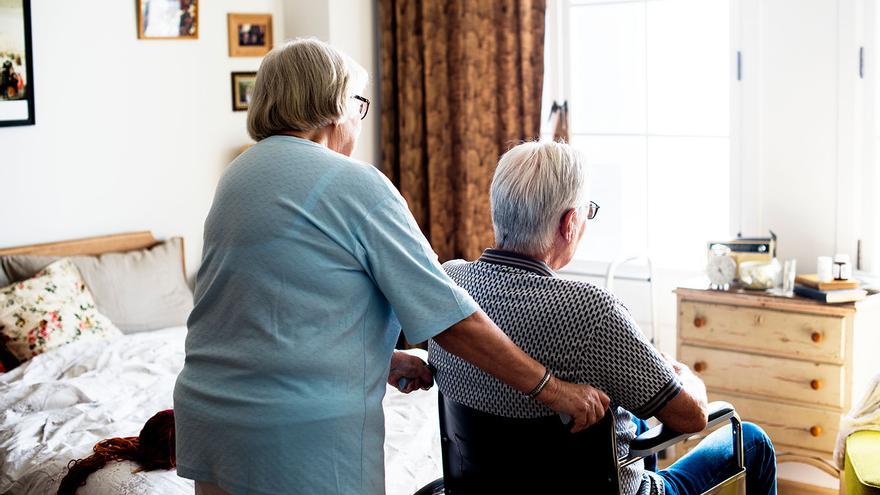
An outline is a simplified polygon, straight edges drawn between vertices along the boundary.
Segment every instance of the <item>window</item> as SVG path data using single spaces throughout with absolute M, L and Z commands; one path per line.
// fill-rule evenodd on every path
M 547 19 L 544 115 L 548 115 L 552 101 L 569 101 L 571 144 L 582 150 L 591 166 L 591 198 L 603 207 L 598 217 L 587 225 L 588 231 L 576 255 L 576 265 L 594 261 L 607 262 L 624 254 L 649 253 L 658 266 L 703 269 L 707 241 L 731 236 L 731 79 L 735 77 L 731 43 L 731 0 L 556 0 L 549 3 Z M 546 124 L 543 135 L 553 135 Z

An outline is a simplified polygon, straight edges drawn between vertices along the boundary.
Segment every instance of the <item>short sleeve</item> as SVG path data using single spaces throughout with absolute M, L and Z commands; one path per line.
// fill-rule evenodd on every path
M 645 419 L 652 417 L 680 392 L 681 384 L 671 366 L 645 338 L 628 312 L 619 302 L 615 301 L 601 323 L 592 334 L 587 359 L 587 365 L 596 381 L 594 385 L 606 392 L 613 403 L 631 412 L 636 416 Z
M 392 307 L 409 342 L 414 343 L 423 342 L 469 316 L 480 308 L 473 299 L 450 278 L 441 267 L 434 252 L 418 227 L 403 198 L 393 189 L 393 194 L 373 208 L 366 216 L 355 232 L 365 269 Z

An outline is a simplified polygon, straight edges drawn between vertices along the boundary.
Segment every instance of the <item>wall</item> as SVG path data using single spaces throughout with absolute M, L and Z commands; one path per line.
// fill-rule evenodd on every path
M 32 16 L 36 126 L 0 128 L 0 190 L 4 191 L 0 214 L 0 247 L 146 229 L 161 237 L 182 235 L 186 238 L 188 267 L 196 270 L 201 251 L 202 227 L 218 178 L 237 150 L 250 140 L 245 131 L 245 112 L 231 112 L 230 71 L 256 71 L 259 58 L 228 58 L 226 12 L 266 12 L 274 14 L 276 43 L 283 39 L 283 7 L 280 0 L 210 0 L 200 2 L 198 41 L 137 40 L 135 2 L 115 0 L 80 0 L 76 1 L 32 0 Z
M 797 259 L 799 273 L 815 271 L 816 256 L 847 253 L 855 260 L 857 240 L 866 236 L 860 185 L 863 165 L 860 152 L 862 107 L 865 81 L 859 78 L 858 47 L 863 44 L 861 1 L 819 0 L 741 0 L 740 5 L 739 45 L 743 55 L 743 80 L 735 89 L 741 112 L 739 142 L 734 151 L 741 154 L 741 172 L 735 179 L 733 194 L 739 201 L 739 224 L 744 234 L 761 234 L 771 229 L 779 235 L 779 257 Z

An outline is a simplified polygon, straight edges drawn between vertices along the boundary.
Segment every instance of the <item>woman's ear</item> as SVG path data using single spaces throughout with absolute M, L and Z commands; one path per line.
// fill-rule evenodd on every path
M 576 239 L 578 227 L 577 208 L 571 208 L 564 213 L 560 220 L 558 231 L 561 237 L 567 242 L 572 242 Z

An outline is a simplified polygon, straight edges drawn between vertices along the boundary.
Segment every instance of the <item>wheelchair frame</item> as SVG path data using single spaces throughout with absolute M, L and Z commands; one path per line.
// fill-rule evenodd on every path
M 737 471 L 719 484 L 706 491 L 703 495 L 745 495 L 746 470 L 745 469 L 741 420 L 731 404 L 718 401 L 709 404 L 709 416 L 707 426 L 702 432 L 706 432 L 720 426 L 727 421 L 731 422 L 733 448 Z M 612 437 L 611 451 L 614 456 L 614 461 L 609 461 L 608 465 L 615 464 L 613 475 L 618 481 L 621 469 L 696 435 L 679 433 L 659 425 L 641 434 L 630 443 L 630 450 L 627 456 L 618 456 L 616 442 Z M 415 495 L 437 495 L 444 494 L 444 478 L 439 478 L 421 488 Z M 443 418 L 443 400 L 442 393 L 439 399 L 441 411 L 441 435 L 445 439 L 447 434 Z M 444 470 L 448 467 L 449 457 L 445 442 L 443 450 Z M 612 433 L 616 432 L 613 415 L 610 411 L 606 413 L 611 418 L 605 418 L 610 424 Z

